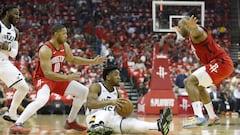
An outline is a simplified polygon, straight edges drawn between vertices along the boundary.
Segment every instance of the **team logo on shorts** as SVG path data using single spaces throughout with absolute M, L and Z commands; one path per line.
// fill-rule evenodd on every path
M 214 65 L 210 64 L 210 72 L 214 72 L 217 73 L 218 71 L 216 70 L 220 67 L 219 66 L 216 62 Z

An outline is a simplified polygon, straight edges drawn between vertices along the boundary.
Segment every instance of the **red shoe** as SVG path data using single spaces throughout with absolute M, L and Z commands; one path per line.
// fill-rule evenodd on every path
M 78 131 L 82 131 L 87 130 L 87 127 L 83 126 L 84 125 L 79 125 L 76 121 L 76 120 L 70 123 L 69 123 L 67 119 L 64 127 L 64 128 L 68 130 L 69 129 L 74 129 Z
M 30 133 L 30 130 L 26 128 L 23 127 L 22 124 L 14 124 L 9 127 L 9 132 L 13 134 L 26 134 Z

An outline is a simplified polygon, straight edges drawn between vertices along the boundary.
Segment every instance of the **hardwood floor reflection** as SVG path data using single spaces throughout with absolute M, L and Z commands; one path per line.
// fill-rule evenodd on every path
M 218 125 L 213 126 L 209 127 L 205 126 L 194 128 L 186 129 L 182 128 L 182 124 L 186 121 L 187 117 L 182 115 L 180 116 L 174 116 L 173 121 L 171 124 L 171 129 L 169 135 L 240 135 L 240 120 L 238 116 L 226 117 L 221 117 L 221 118 Z M 79 132 L 72 130 L 66 130 L 63 128 L 67 115 L 36 115 L 26 122 L 24 126 L 31 128 L 31 132 L 30 135 L 87 135 L 87 133 L 85 132 Z M 0 135 L 9 135 L 8 130 L 8 128 L 12 123 L 4 121 L 1 117 L 0 119 Z M 143 116 L 135 116 L 139 119 L 147 121 L 155 121 L 158 117 L 159 116 L 151 115 L 147 115 Z M 84 124 L 85 122 L 85 116 L 83 115 L 79 115 L 78 120 L 79 122 Z M 148 133 L 146 134 L 148 135 L 161 135 L 161 133 L 159 132 L 152 131 Z

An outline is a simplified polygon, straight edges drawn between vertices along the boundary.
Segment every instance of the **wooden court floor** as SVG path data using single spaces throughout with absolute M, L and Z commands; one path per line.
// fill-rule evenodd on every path
M 194 128 L 186 129 L 182 128 L 182 124 L 186 121 L 187 117 L 187 116 L 180 115 L 182 116 L 176 115 L 173 118 L 173 122 L 171 123 L 171 127 L 169 135 L 240 135 L 240 118 L 235 116 L 229 117 L 222 116 L 220 120 L 218 125 L 213 126 L 209 127 L 205 126 Z M 87 133 L 85 132 L 79 132 L 71 130 L 66 130 L 63 128 L 65 120 L 67 116 L 68 115 L 35 115 L 25 123 L 25 127 L 31 128 L 31 132 L 30 135 L 87 135 Z M 0 135 L 10 135 L 8 132 L 8 128 L 12 123 L 4 121 L 1 117 L 0 119 Z M 159 116 L 151 115 L 146 115 L 142 116 L 134 116 L 132 117 L 137 117 L 139 119 L 147 121 L 155 121 L 158 117 Z M 81 123 L 85 123 L 85 116 L 83 115 L 79 115 L 78 120 Z M 161 132 L 152 131 L 148 133 L 145 134 L 150 135 L 161 135 Z

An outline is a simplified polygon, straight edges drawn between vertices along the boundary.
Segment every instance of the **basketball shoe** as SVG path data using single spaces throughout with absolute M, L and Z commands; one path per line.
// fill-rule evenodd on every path
M 87 130 L 88 135 L 111 135 L 113 133 L 113 129 L 109 127 L 104 126 L 104 125 L 99 124 L 95 124 L 91 126 L 88 130 L 88 132 Z
M 159 117 L 161 118 L 157 120 L 158 130 L 159 131 L 164 135 L 167 135 L 168 134 L 170 129 L 168 128 L 170 128 L 170 124 L 172 120 L 172 110 L 168 107 L 164 108 L 164 110 L 162 116 Z
M 219 120 L 220 120 L 218 116 L 217 116 L 213 119 L 209 119 L 208 122 L 208 126 L 211 126 L 216 125 Z
M 15 123 L 18 118 L 17 116 L 10 116 L 8 111 L 6 111 L 2 116 L 3 119 L 7 121 L 9 121 Z
M 26 134 L 30 133 L 30 130 L 26 128 L 23 127 L 23 124 L 14 124 L 9 127 L 9 132 L 12 134 Z
M 207 122 L 206 118 L 201 118 L 197 116 L 192 116 L 194 117 L 189 117 L 186 122 L 186 123 L 183 124 L 183 128 L 189 128 L 193 127 L 202 126 L 206 124 L 207 124 Z
M 73 122 L 68 122 L 68 120 L 66 120 L 64 128 L 68 130 L 70 129 L 74 129 L 78 131 L 82 131 L 87 130 L 87 127 L 83 126 L 84 125 L 79 125 L 76 121 L 75 119 Z

